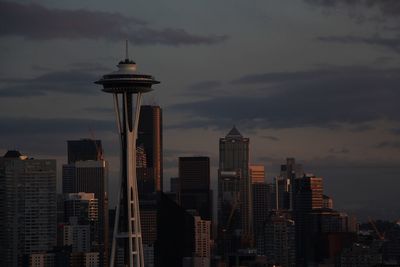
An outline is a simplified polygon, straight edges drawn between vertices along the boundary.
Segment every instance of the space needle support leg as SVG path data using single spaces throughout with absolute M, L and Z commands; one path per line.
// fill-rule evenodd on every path
M 127 142 L 127 169 L 128 167 L 127 176 L 127 191 L 128 229 L 129 261 L 129 267 L 144 267 L 143 262 L 143 250 L 141 236 L 139 207 L 137 186 L 136 167 L 136 143 L 138 123 L 140 113 L 141 97 L 140 93 L 137 94 L 136 108 L 134 116 L 135 120 L 133 122 L 133 103 L 132 94 L 124 93 L 125 99 L 125 118 Z
M 137 203 L 135 210 L 135 218 L 139 219 L 135 220 L 136 226 L 135 226 L 137 233 L 137 238 L 135 239 L 136 243 L 136 246 L 138 254 L 137 255 L 139 259 L 139 265 L 138 266 L 144 267 L 144 260 L 143 247 L 141 231 L 140 209 L 138 195 L 137 183 L 137 179 L 136 172 L 135 173 L 133 187 L 134 185 L 134 192 L 136 192 L 134 196 L 135 198 L 135 203 Z M 136 154 L 136 142 L 138 129 L 138 125 L 140 116 L 141 103 L 142 95 L 140 92 L 137 94 L 136 107 L 135 115 L 134 128 L 135 136 L 134 140 L 135 150 L 135 156 Z M 135 171 L 136 169 L 136 156 L 135 158 Z
M 120 210 L 121 194 L 122 172 L 122 166 L 123 168 L 122 159 L 122 150 L 120 150 L 120 159 L 121 157 L 120 164 L 120 184 L 118 192 L 116 213 L 114 223 L 113 235 L 112 246 L 110 262 L 110 267 L 114 267 L 115 265 L 115 258 L 116 252 L 117 240 L 119 221 Z M 122 130 L 121 126 L 120 107 L 119 106 L 118 94 L 113 94 L 114 103 L 114 107 L 116 116 L 117 126 L 118 132 L 120 136 L 120 146 L 122 147 L 123 142 L 122 138 L 122 134 L 123 128 Z

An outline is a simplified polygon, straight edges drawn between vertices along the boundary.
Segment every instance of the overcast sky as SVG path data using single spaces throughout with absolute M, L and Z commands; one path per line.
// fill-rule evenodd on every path
M 400 219 L 399 195 L 400 181 L 400 0 L 273 0 L 133 1 L 77 0 L 61 1 L 0 1 L 0 153 L 13 148 L 36 158 L 56 158 L 60 167 L 66 160 L 66 140 L 95 136 L 103 141 L 106 155 L 111 164 L 111 179 L 117 178 L 118 146 L 111 96 L 104 93 L 93 82 L 103 74 L 114 70 L 118 61 L 124 57 L 124 39 L 130 40 L 130 55 L 137 62 L 139 72 L 154 75 L 160 82 L 155 91 L 145 96 L 145 103 L 163 107 L 165 180 L 177 174 L 177 156 L 205 155 L 211 157 L 213 185 L 216 181 L 218 160 L 218 139 L 226 135 L 234 123 L 243 135 L 250 138 L 251 162 L 265 165 L 269 182 L 287 157 L 295 157 L 308 171 L 324 178 L 325 192 L 334 198 L 335 208 L 355 214 L 364 219 L 368 216 L 393 219 Z M 115 193 L 115 183 L 111 182 L 111 194 Z

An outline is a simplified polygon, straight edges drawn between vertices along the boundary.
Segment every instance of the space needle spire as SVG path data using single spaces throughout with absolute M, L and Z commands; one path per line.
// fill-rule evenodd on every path
M 105 75 L 94 83 L 102 85 L 104 92 L 113 94 L 117 125 L 118 131 L 120 136 L 121 154 L 121 171 L 120 169 L 121 176 L 119 193 L 114 228 L 110 265 L 111 267 L 115 267 L 116 254 L 117 248 L 124 248 L 124 262 L 125 266 L 134 267 L 144 267 L 144 260 L 142 238 L 138 195 L 136 171 L 136 144 L 138 125 L 140 113 L 142 94 L 153 90 L 151 85 L 161 83 L 152 76 L 144 74 L 138 74 L 136 71 L 137 67 L 135 62 L 129 59 L 128 48 L 128 41 L 126 41 L 126 56 L 125 60 L 119 62 L 117 71 Z M 134 99 L 134 94 L 136 97 L 136 102 Z

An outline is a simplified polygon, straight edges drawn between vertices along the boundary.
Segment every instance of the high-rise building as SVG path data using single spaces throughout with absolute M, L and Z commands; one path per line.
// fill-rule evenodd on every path
M 287 217 L 283 214 L 279 212 L 273 212 L 268 218 L 264 226 L 264 255 L 266 255 L 268 263 L 268 266 L 273 266 L 292 267 L 296 266 L 295 237 L 295 222 Z
M 102 160 L 102 152 L 100 157 L 97 151 L 102 151 L 101 147 L 101 142 L 98 140 L 95 141 L 87 139 L 81 139 L 83 140 L 68 141 L 68 149 L 72 148 L 72 151 L 68 151 L 68 156 L 71 161 L 67 164 L 63 165 L 63 194 L 84 192 L 89 193 L 93 193 L 98 202 L 98 224 L 97 231 L 93 235 L 93 240 L 99 240 L 96 243 L 97 248 L 95 252 L 99 252 L 100 262 L 100 266 L 106 266 L 108 263 L 109 239 L 108 214 L 108 163 L 104 160 Z M 84 150 L 89 148 L 89 152 Z
M 8 151 L 0 160 L 0 258 L 3 266 L 19 266 L 18 263 L 24 258 L 29 260 L 30 256 L 35 253 L 42 253 L 50 250 L 56 245 L 57 237 L 57 214 L 56 210 L 57 206 L 56 183 L 56 161 L 44 159 L 33 159 L 22 155 L 17 151 Z
M 265 167 L 264 165 L 260 165 L 252 164 L 249 166 L 250 176 L 251 181 L 254 185 L 254 183 L 265 183 Z
M 220 238 L 226 241 L 220 241 L 219 245 L 225 247 L 221 249 L 226 252 L 236 252 L 238 247 L 246 247 L 251 243 L 253 236 L 252 194 L 251 181 L 249 173 L 249 138 L 244 138 L 234 126 L 227 135 L 219 140 L 219 158 L 218 197 L 218 225 Z M 238 238 L 240 238 L 239 245 L 233 245 L 234 241 L 228 241 Z M 236 237 L 231 236 L 235 233 Z M 234 217 L 239 221 L 235 221 Z
M 279 210 L 283 211 L 292 209 L 291 208 L 291 192 L 292 188 L 291 179 L 286 178 L 281 176 L 278 176 L 274 178 L 273 191 L 273 207 L 275 210 Z
M 196 264 L 195 265 L 199 267 L 210 267 L 211 251 L 211 221 L 207 220 L 203 220 L 200 216 L 194 216 L 194 221 L 195 243 L 194 256 Z
M 296 178 L 294 188 L 296 188 L 293 214 L 296 225 L 296 256 L 298 265 L 305 265 L 314 263 L 312 243 L 316 240 L 311 239 L 311 234 L 307 225 L 312 212 L 323 207 L 323 179 L 311 175 L 300 178 Z
M 71 140 L 67 141 L 68 153 L 68 164 L 70 164 L 79 161 L 83 161 L 92 160 L 96 161 L 98 160 L 102 160 L 103 155 L 102 144 L 100 140 L 86 139 L 79 140 Z
M 62 224 L 63 236 L 63 245 L 72 247 L 72 252 L 91 252 L 98 251 L 100 241 L 99 230 L 99 218 L 98 199 L 95 198 L 94 193 L 88 193 L 80 192 L 78 193 L 70 193 L 65 196 L 64 205 L 64 223 Z
M 210 161 L 209 157 L 179 157 L 179 197 L 181 205 L 184 209 L 196 210 L 203 220 L 212 220 L 212 192 L 210 189 Z
M 138 130 L 138 134 L 136 143 L 138 148 L 140 147 L 144 150 L 144 154 L 146 158 L 146 172 L 149 176 L 142 176 L 143 169 L 138 175 L 138 184 L 142 178 L 143 179 L 151 180 L 153 185 L 140 192 L 140 194 L 152 193 L 158 191 L 163 191 L 163 162 L 162 153 L 163 149 L 162 130 L 162 110 L 159 106 L 143 105 L 141 108 Z
M 269 211 L 271 211 L 272 207 L 272 188 L 271 184 L 263 183 L 252 183 L 253 195 L 253 219 L 254 227 L 253 225 L 254 233 L 254 239 L 257 249 L 260 253 L 263 251 L 262 247 L 264 228 L 264 224 L 268 216 Z

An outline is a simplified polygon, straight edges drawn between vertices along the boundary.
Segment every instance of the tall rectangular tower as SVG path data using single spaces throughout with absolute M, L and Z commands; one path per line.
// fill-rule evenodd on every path
M 34 159 L 23 156 L 17 151 L 8 151 L 0 160 L 0 257 L 1 261 L 4 266 L 18 266 L 18 261 L 28 257 L 32 254 L 45 252 L 51 250 L 56 244 L 57 239 L 56 235 L 57 231 L 56 219 L 57 215 L 56 211 L 57 207 L 56 196 L 56 160 L 42 160 Z
M 138 128 L 138 135 L 136 143 L 138 148 L 141 147 L 144 149 L 144 154 L 146 157 L 146 166 L 147 170 L 146 173 L 150 173 L 154 182 L 154 188 L 149 188 L 144 192 L 139 193 L 152 193 L 158 191 L 163 191 L 163 164 L 162 151 L 163 147 L 162 136 L 162 110 L 160 106 L 142 105 L 141 109 Z M 141 174 L 142 170 L 138 175 L 138 180 L 142 179 Z M 140 181 L 138 181 L 139 185 Z
M 191 209 L 197 211 L 203 220 L 212 220 L 212 192 L 210 189 L 210 161 L 209 157 L 179 157 L 179 197 L 181 205 L 184 209 Z
M 233 209 L 238 207 L 241 224 L 235 232 L 240 232 L 241 241 L 241 245 L 244 246 L 250 242 L 253 237 L 252 234 L 253 223 L 252 206 L 252 196 L 251 181 L 249 173 L 249 138 L 244 138 L 234 126 L 229 133 L 224 138 L 220 138 L 219 145 L 219 190 L 218 194 L 219 208 L 219 213 L 224 213 L 223 209 L 229 200 L 224 197 L 228 195 L 224 193 L 225 189 L 230 190 L 225 184 L 225 178 L 220 175 L 229 172 L 236 173 L 233 176 L 240 178 L 232 181 L 238 181 L 239 190 L 238 195 L 240 200 L 239 203 L 231 203 L 229 206 Z M 232 215 L 234 212 L 232 209 Z
M 68 141 L 68 156 L 69 164 L 63 165 L 63 194 L 81 192 L 94 193 L 94 197 L 98 200 L 98 228 L 93 239 L 98 240 L 97 249 L 100 254 L 100 265 L 105 267 L 108 263 L 109 240 L 108 213 L 108 163 L 103 160 L 101 144 L 100 140 L 82 139 L 80 140 Z
M 67 141 L 68 151 L 68 165 L 77 161 L 98 160 L 102 160 L 102 155 L 103 153 L 101 140 L 86 139 L 83 139 L 79 140 L 71 140 Z

